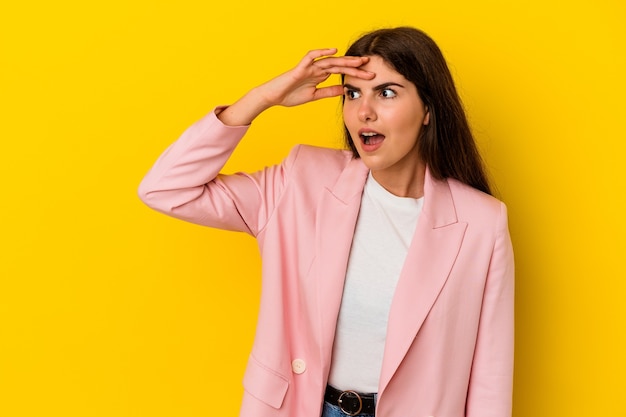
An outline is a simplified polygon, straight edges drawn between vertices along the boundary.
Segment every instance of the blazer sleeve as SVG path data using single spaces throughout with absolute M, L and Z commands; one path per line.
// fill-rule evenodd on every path
M 256 236 L 265 224 L 275 206 L 285 182 L 286 168 L 295 156 L 297 150 L 292 153 L 294 157 L 276 166 L 270 167 L 252 174 L 238 173 L 231 175 L 223 175 L 219 173 L 239 142 L 247 131 L 248 126 L 235 127 L 224 125 L 217 117 L 218 108 L 187 129 L 177 141 L 167 148 L 141 182 L 138 192 L 140 199 L 151 208 L 170 216 L 201 225 L 223 229 L 244 232 Z
M 496 238 L 487 278 L 480 318 L 478 335 L 473 362 L 466 409 L 466 417 L 510 417 L 512 413 L 513 363 L 514 337 L 514 264 L 513 251 L 508 226 L 506 206 L 502 203 L 496 234 Z

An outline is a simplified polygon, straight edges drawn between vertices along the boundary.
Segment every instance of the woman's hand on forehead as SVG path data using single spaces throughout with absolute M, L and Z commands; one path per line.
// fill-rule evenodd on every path
M 217 115 L 227 125 L 249 125 L 260 113 L 273 106 L 283 106 L 290 107 L 325 98 L 341 96 L 344 90 L 341 84 L 319 87 L 321 83 L 325 81 L 333 74 L 343 75 L 367 80 L 375 78 L 375 74 L 360 68 L 369 61 L 369 57 L 335 56 L 336 48 L 313 50 L 307 53 L 301 61 L 292 69 L 251 90 L 236 102 Z
M 369 61 L 369 57 L 332 56 L 338 51 L 334 48 L 313 50 L 306 54 L 296 67 L 273 79 L 258 88 L 265 92 L 267 100 L 273 105 L 294 106 L 325 98 L 343 95 L 343 86 L 338 84 L 319 88 L 319 84 L 325 81 L 333 74 L 345 75 L 365 79 L 372 79 L 376 75 L 359 68 Z

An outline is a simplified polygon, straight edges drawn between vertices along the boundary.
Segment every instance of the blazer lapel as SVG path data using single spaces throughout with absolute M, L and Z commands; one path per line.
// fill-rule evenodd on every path
M 389 317 L 385 350 L 378 394 L 382 393 L 406 354 L 446 281 L 458 254 L 467 224 L 458 222 L 450 190 L 447 182 L 433 180 L 427 169 L 425 178 L 424 193 L 424 207 L 417 226 L 393 299 Z
M 317 302 L 320 314 L 319 333 L 321 342 L 320 346 L 324 377 L 328 375 L 330 368 L 332 349 L 338 315 L 341 303 L 347 265 L 357 218 L 359 212 L 362 193 L 369 169 L 359 159 L 352 159 L 332 189 L 326 189 L 321 199 L 317 212 L 316 227 L 316 241 L 315 245 L 316 255 L 314 276 L 317 281 Z

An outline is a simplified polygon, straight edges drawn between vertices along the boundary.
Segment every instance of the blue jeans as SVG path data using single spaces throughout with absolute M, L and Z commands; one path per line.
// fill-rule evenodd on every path
M 322 413 L 321 417 L 351 417 L 345 413 L 336 405 L 331 404 L 325 401 L 324 400 Z M 353 417 L 372 417 L 372 414 L 359 414 Z M 376 400 L 376 394 L 375 397 Z

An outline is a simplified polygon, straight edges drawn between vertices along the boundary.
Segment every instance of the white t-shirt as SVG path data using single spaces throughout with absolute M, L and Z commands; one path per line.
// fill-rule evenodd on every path
M 346 278 L 333 349 L 333 355 L 329 379 L 329 384 L 340 390 L 353 390 L 363 393 L 377 393 L 386 336 L 389 311 L 394 293 L 423 205 L 423 198 L 416 199 L 395 196 L 389 192 L 376 182 L 370 173 L 365 185 L 348 264 Z

